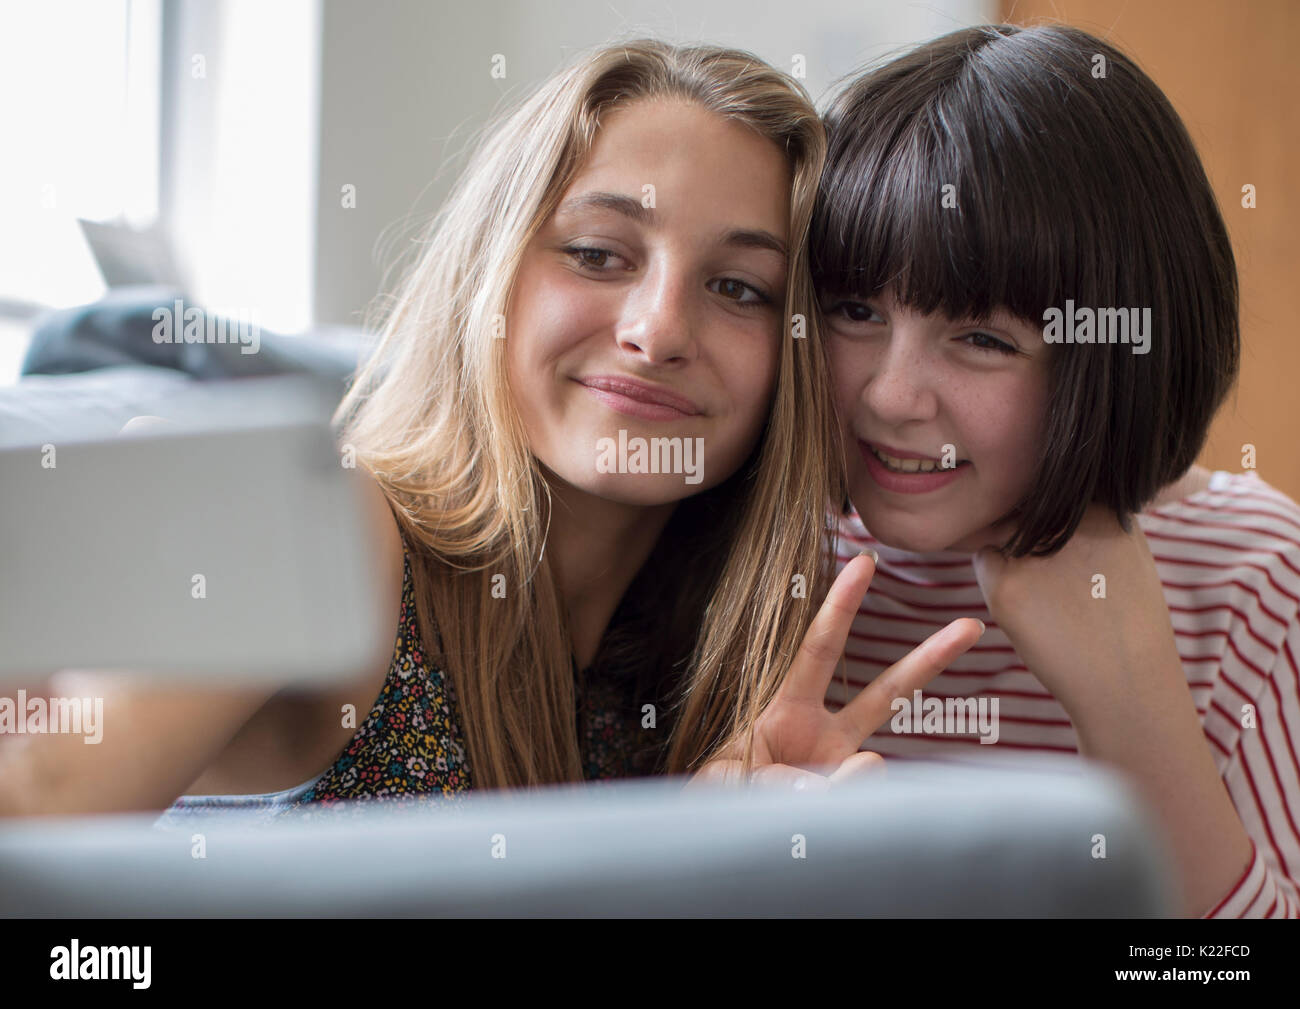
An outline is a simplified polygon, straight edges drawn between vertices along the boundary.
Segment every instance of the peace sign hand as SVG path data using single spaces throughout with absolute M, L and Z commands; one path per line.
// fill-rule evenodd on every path
M 973 645 L 984 632 L 984 624 L 973 618 L 959 618 L 929 637 L 906 656 L 885 670 L 837 713 L 825 707 L 825 695 L 843 653 L 852 624 L 876 569 L 872 556 L 864 553 L 849 562 L 833 583 L 777 693 L 755 722 L 752 779 L 757 782 L 801 782 L 808 788 L 821 791 L 851 776 L 883 767 L 883 758 L 872 752 L 860 752 L 860 746 L 892 715 L 892 702 L 899 697 L 909 698 Z M 742 742 L 734 742 L 692 776 L 686 787 L 705 782 L 736 783 L 743 775 Z

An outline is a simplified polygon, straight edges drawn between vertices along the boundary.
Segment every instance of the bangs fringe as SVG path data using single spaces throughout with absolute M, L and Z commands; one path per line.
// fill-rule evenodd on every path
M 1123 303 L 1122 279 L 1097 253 L 1112 242 L 1105 231 L 1127 207 L 1122 195 L 1082 183 L 1107 176 L 1095 140 L 1070 127 L 1066 116 L 1045 116 L 1041 110 L 1089 100 L 1065 81 L 1050 78 L 1033 83 L 1040 101 L 1028 102 L 1014 91 L 1027 85 L 998 79 L 996 46 L 964 54 L 960 68 L 933 68 L 936 75 L 955 72 L 943 85 L 929 88 L 893 63 L 861 79 L 827 112 L 830 148 L 811 237 L 811 262 L 819 291 L 869 297 L 892 285 L 898 302 L 925 314 L 940 312 L 952 320 L 982 320 L 1000 308 L 1039 326 L 1046 307 L 1062 305 L 1067 297 L 1095 304 Z

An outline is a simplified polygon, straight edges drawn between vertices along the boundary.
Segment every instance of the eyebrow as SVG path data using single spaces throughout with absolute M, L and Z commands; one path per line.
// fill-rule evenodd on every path
M 613 211 L 647 226 L 653 226 L 658 222 L 652 208 L 644 207 L 639 199 L 623 194 L 600 191 L 592 191 L 566 200 L 556 209 L 556 214 L 573 213 L 591 209 Z M 784 257 L 788 256 L 786 243 L 770 232 L 763 229 L 736 228 L 725 231 L 720 237 L 720 244 L 738 248 L 750 248 L 775 252 Z

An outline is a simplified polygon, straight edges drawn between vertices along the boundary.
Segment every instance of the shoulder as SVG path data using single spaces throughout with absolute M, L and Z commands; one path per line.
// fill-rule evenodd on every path
M 1276 650 L 1286 636 L 1295 634 L 1300 615 L 1300 505 L 1253 473 L 1219 472 L 1211 474 L 1202 487 L 1182 496 L 1158 500 L 1138 515 L 1169 597 L 1181 605 L 1185 614 L 1200 613 L 1203 620 L 1211 620 L 1215 607 L 1228 611 L 1235 622 L 1247 621 L 1259 642 Z
M 372 668 L 359 672 L 362 683 L 373 683 L 385 674 L 393 657 L 392 645 L 399 630 L 407 582 L 406 547 L 387 495 L 375 477 L 364 470 L 358 469 L 356 478 L 362 502 L 363 523 L 359 532 L 366 540 L 366 552 L 371 557 L 370 574 L 377 597 L 376 603 L 386 623 L 387 635 L 381 651 L 376 653 Z
M 1176 502 L 1193 494 L 1202 492 L 1208 488 L 1216 475 L 1205 467 L 1194 466 L 1180 479 L 1164 487 L 1151 504 L 1152 507 L 1159 507 Z
M 388 496 L 376 478 L 365 470 L 357 470 L 360 493 L 364 501 L 365 527 L 378 564 L 387 575 L 397 574 L 399 588 L 405 553 L 405 546 Z
M 396 649 L 388 653 L 388 659 L 396 661 L 404 654 L 414 657 L 415 664 L 435 673 L 437 668 L 425 658 L 416 610 L 417 571 L 412 559 L 412 549 L 419 550 L 419 544 L 411 541 L 398 523 L 388 494 L 372 475 L 366 473 L 364 480 L 368 529 L 376 559 L 375 566 L 382 588 L 384 612 L 392 618 L 397 644 Z
M 1259 550 L 1275 554 L 1286 561 L 1293 560 L 1300 549 L 1300 505 L 1253 473 L 1202 472 L 1190 474 L 1177 484 L 1171 486 L 1139 515 L 1144 531 L 1185 529 L 1191 539 L 1221 547 L 1252 551 Z

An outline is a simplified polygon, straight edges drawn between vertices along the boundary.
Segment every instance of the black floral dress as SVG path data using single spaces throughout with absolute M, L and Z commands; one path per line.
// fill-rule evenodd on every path
M 401 615 L 392 665 L 382 690 L 364 723 L 333 765 L 296 799 L 297 805 L 362 798 L 379 799 L 438 793 L 451 797 L 474 787 L 452 682 L 421 653 L 409 556 L 405 561 Z M 579 742 L 586 779 L 619 778 L 649 773 L 654 751 L 653 729 L 641 730 L 641 711 L 630 679 L 606 675 L 587 677 L 575 669 Z
M 390 808 L 415 806 L 433 798 L 457 799 L 474 787 L 453 684 L 421 650 L 409 553 L 405 556 L 400 618 L 392 663 L 378 698 L 348 744 L 328 769 L 308 782 L 280 792 L 257 795 L 181 796 L 161 817 L 157 826 L 165 827 L 219 810 L 240 810 L 264 822 L 281 817 L 314 818 L 337 806 L 339 811 L 379 802 Z M 575 668 L 577 731 L 585 778 L 593 780 L 652 775 L 666 732 L 663 727 L 642 729 L 642 706 L 634 678 L 606 673 L 586 675 Z

